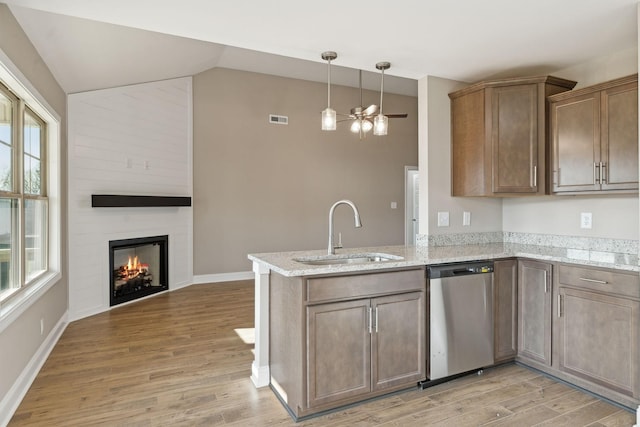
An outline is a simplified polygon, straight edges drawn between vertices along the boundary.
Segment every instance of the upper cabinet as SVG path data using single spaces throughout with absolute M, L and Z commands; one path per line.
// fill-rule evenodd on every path
M 451 101 L 452 143 L 452 196 L 518 196 L 544 194 L 547 190 L 545 167 L 547 152 L 547 125 L 546 120 L 548 109 L 547 96 L 573 89 L 575 82 L 550 76 L 543 77 L 504 79 L 478 83 L 449 94 Z
M 552 146 L 551 157 L 553 179 L 552 192 L 566 194 L 607 191 L 612 192 L 638 192 L 638 81 L 637 74 L 597 85 L 549 97 Z

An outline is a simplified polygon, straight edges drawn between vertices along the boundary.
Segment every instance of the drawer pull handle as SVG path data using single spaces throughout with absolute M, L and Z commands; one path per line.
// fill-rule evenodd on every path
M 600 280 L 594 279 L 592 279 L 580 277 L 579 280 L 592 283 L 605 284 L 609 284 L 607 283 L 609 282 Z
M 369 334 L 372 334 L 372 309 L 370 306 L 368 309 L 368 321 L 369 319 L 368 326 L 368 330 Z
M 589 279 L 588 279 L 585 277 L 580 277 L 580 281 L 581 280 L 584 282 L 594 283 L 598 283 L 602 285 L 607 285 L 610 283 L 605 280 Z

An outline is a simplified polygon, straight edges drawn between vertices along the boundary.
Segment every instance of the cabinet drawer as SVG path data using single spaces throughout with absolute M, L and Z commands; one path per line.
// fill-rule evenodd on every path
M 425 289 L 425 273 L 424 269 L 397 271 L 380 273 L 360 274 L 349 276 L 339 276 L 307 279 L 307 301 L 311 303 L 337 299 L 356 298 L 411 291 L 420 291 Z
M 638 273 L 628 273 L 596 268 L 570 266 L 561 264 L 559 267 L 559 282 L 562 284 L 601 292 L 617 294 L 630 297 L 640 298 L 640 278 Z

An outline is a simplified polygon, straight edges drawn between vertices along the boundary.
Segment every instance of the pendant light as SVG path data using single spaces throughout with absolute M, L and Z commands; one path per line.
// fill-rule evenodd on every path
M 327 107 L 322 113 L 322 130 L 328 131 L 332 131 L 336 130 L 336 126 L 337 120 L 336 115 L 336 111 L 330 107 L 330 98 L 331 70 L 331 61 L 337 59 L 337 53 L 332 51 L 328 51 L 321 54 L 322 59 L 328 61 L 328 86 L 327 92 L 328 96 Z
M 381 136 L 387 135 L 388 131 L 388 117 L 383 114 L 383 102 L 384 80 L 384 71 L 390 68 L 390 62 L 380 62 L 376 64 L 376 68 L 381 71 L 381 79 L 380 102 L 380 107 L 379 114 L 375 117 L 373 127 L 373 131 L 374 135 Z

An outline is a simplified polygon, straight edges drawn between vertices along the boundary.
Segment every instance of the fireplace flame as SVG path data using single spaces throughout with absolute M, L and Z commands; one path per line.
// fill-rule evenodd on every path
M 127 264 L 121 267 L 128 278 L 135 277 L 140 274 L 147 273 L 149 269 L 149 265 L 144 263 L 140 263 L 138 256 L 130 257 L 129 255 Z
M 126 268 L 129 271 L 136 271 L 140 270 L 141 265 L 138 260 L 138 256 L 133 257 L 133 263 L 130 255 L 128 258 L 128 262 Z

